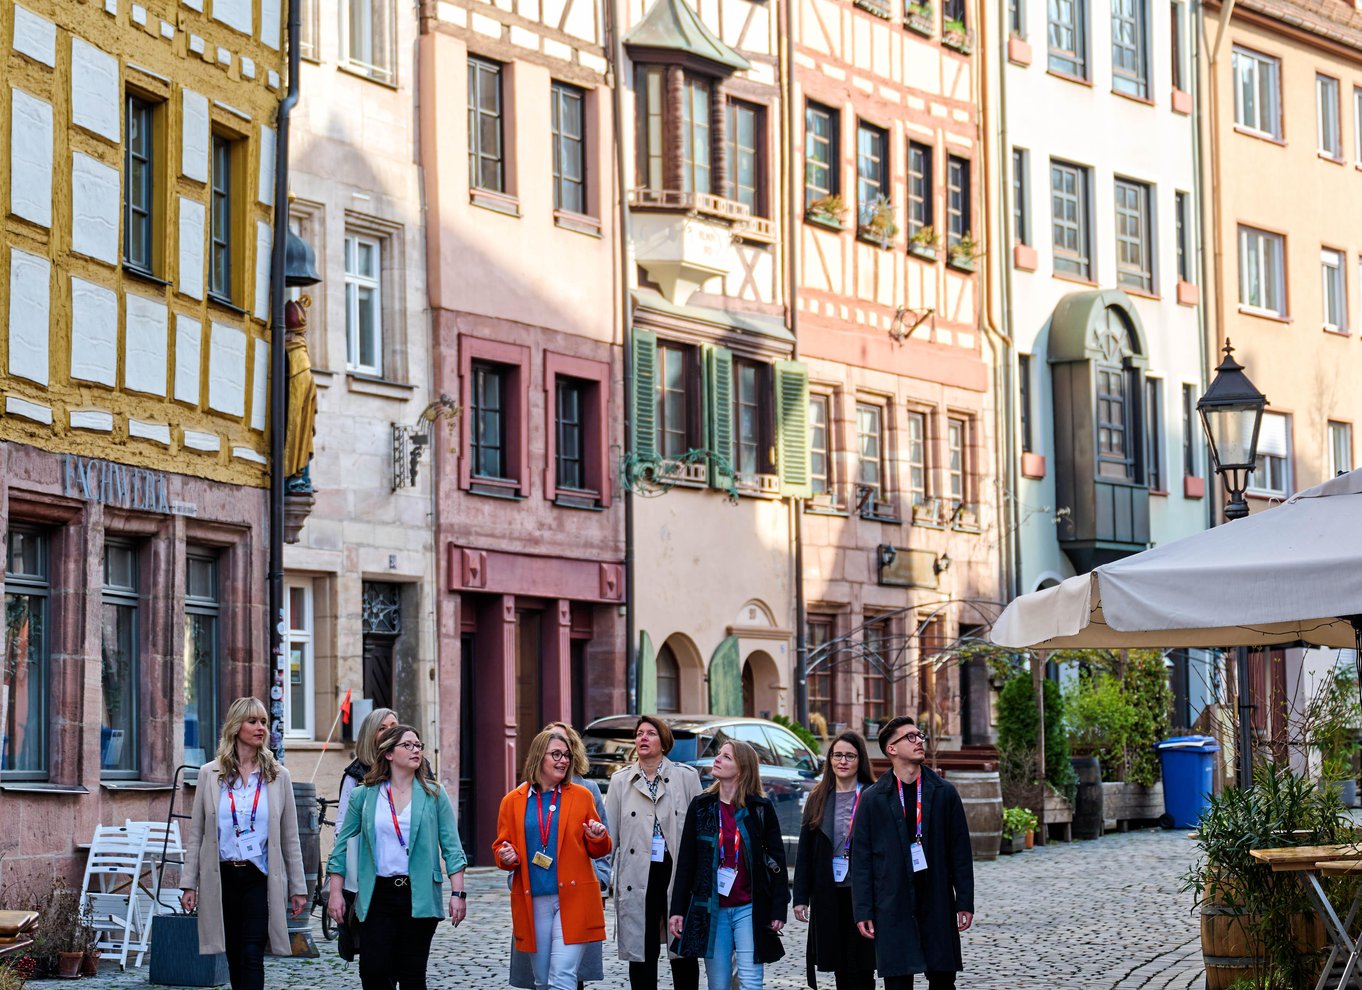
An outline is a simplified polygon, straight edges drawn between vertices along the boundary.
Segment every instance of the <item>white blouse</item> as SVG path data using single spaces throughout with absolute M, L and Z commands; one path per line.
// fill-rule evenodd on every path
M 244 781 L 238 781 L 230 789 L 226 778 L 221 779 L 218 806 L 218 848 L 220 861 L 249 859 L 263 872 L 268 876 L 267 844 L 269 833 L 268 785 L 264 780 L 261 771 L 257 770 Z M 257 781 L 260 786 L 259 804 L 255 807 L 254 834 L 260 838 L 259 854 L 254 857 L 244 855 L 241 842 L 234 828 L 232 814 L 232 801 L 235 801 L 236 825 L 242 832 L 244 837 L 250 837 L 252 826 L 252 810 L 255 800 Z
M 396 815 L 402 838 L 401 842 L 393 825 L 393 814 L 389 803 L 390 793 L 387 783 L 379 785 L 375 809 L 375 871 L 377 876 L 388 877 L 408 875 L 408 854 L 402 842 L 410 843 L 411 827 L 411 801 Z

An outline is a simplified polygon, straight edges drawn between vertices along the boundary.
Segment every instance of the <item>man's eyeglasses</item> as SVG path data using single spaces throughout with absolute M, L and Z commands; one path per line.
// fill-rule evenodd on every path
M 909 731 L 900 736 L 896 739 L 891 741 L 889 745 L 894 745 L 902 741 L 906 741 L 910 743 L 920 743 L 925 744 L 928 739 L 927 735 L 914 731 Z
M 846 762 L 848 763 L 858 761 L 859 757 L 858 754 L 833 753 L 829 757 L 829 759 L 836 762 Z
M 416 753 L 424 752 L 424 744 L 420 742 L 403 742 L 397 744 L 398 747 L 406 749 L 411 752 Z
M 547 754 L 550 759 L 555 763 L 563 763 L 568 761 L 571 755 L 570 752 L 562 750 L 550 750 Z

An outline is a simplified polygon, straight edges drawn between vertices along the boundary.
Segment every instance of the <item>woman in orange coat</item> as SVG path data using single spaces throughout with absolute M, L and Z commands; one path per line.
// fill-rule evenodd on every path
M 517 950 L 532 954 L 536 990 L 577 990 L 577 974 L 585 945 L 605 939 L 604 911 L 592 860 L 610 853 L 611 841 L 604 825 L 597 819 L 594 801 L 588 789 L 571 783 L 571 745 L 561 730 L 549 729 L 538 734 L 529 747 L 523 771 L 524 782 L 502 798 L 498 819 L 498 833 L 492 847 L 498 866 L 515 873 L 511 893 L 514 942 Z

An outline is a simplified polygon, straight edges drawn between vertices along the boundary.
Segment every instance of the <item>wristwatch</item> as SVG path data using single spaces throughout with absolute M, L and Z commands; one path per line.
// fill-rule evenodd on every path
M 460 899 L 467 900 L 467 892 L 463 890 L 459 890 L 457 891 L 451 891 L 451 895 Z

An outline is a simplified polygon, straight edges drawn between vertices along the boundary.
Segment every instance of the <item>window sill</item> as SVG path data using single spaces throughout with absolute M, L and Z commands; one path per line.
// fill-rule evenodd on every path
M 1196 284 L 1182 280 L 1179 280 L 1177 287 L 1177 303 L 1184 306 L 1198 306 L 1200 301 L 1199 289 Z
M 1241 304 L 1237 307 L 1240 314 L 1268 320 L 1274 322 L 1290 325 L 1292 321 L 1288 316 L 1271 311 Z
M 1194 102 L 1190 93 L 1178 88 L 1173 88 L 1171 92 L 1171 107 L 1174 112 L 1185 116 L 1189 116 L 1193 113 L 1194 107 Z
M 1093 84 L 1091 80 L 1083 77 L 1074 75 L 1057 70 L 1053 68 L 1047 68 L 1047 74 L 1060 80 L 1080 85 L 1085 87 L 1092 88 Z
M 398 400 L 410 399 L 415 389 L 414 385 L 388 380 L 377 376 L 373 376 L 358 372 L 347 371 L 346 376 L 348 389 L 353 392 Z
M 1282 147 L 1286 147 L 1286 142 L 1282 139 L 1276 136 L 1266 132 L 1257 131 L 1240 125 L 1235 125 L 1234 130 L 1236 133 Z
M 976 269 L 975 263 L 973 258 L 965 259 L 947 257 L 947 267 L 956 271 L 967 274 L 971 274 L 975 273 Z
M 598 493 L 593 491 L 566 489 L 558 489 L 556 495 L 552 500 L 555 505 L 561 508 L 584 511 L 600 512 L 604 510 L 600 503 L 600 497 Z
M 1016 243 L 1013 249 L 1013 266 L 1018 270 L 1030 272 L 1035 272 L 1038 268 L 1038 252 L 1033 246 L 1022 243 Z
M 881 3 L 876 0 L 853 0 L 854 6 L 871 14 L 886 20 L 890 19 L 890 12 L 887 3 Z
M 844 222 L 834 217 L 830 217 L 818 214 L 806 212 L 804 219 L 806 223 L 812 224 L 840 234 L 845 228 Z M 1361 164 L 1358 168 L 1362 168 Z
M 861 511 L 858 516 L 863 520 L 867 521 L 898 525 L 903 524 L 903 519 L 897 516 L 880 513 Z
M 226 309 L 239 316 L 249 316 L 249 311 L 236 305 L 230 300 L 221 296 L 209 292 L 207 295 L 207 301 L 211 304 Z
M 512 196 L 491 190 L 475 188 L 470 190 L 469 195 L 470 204 L 490 211 L 517 218 L 521 215 L 518 200 Z
M 471 494 L 514 501 L 520 501 L 525 498 L 518 491 L 519 483 L 511 479 L 476 478 L 470 480 L 467 490 Z
M 1156 301 L 1161 301 L 1163 296 L 1152 290 L 1142 289 L 1120 284 L 1118 278 L 1118 287 L 1129 295 Z
M 1160 488 L 1150 488 L 1148 494 L 1152 497 L 1162 497 L 1166 498 L 1169 494 L 1168 490 Z
M 1346 339 L 1350 334 L 1349 330 L 1345 327 L 1335 327 L 1326 325 L 1321 329 L 1327 334 Z
M 602 225 L 600 219 L 587 215 L 554 209 L 554 222 L 557 227 L 574 232 L 598 238 L 602 238 Z
M 1031 45 L 1025 39 L 1015 35 L 1010 35 L 1008 39 L 1008 61 L 1020 67 L 1028 67 L 1032 64 L 1033 56 Z
M 856 234 L 857 240 L 870 246 L 887 251 L 895 250 L 896 245 L 897 231 L 893 237 L 882 238 L 862 227 L 857 229 Z
M 780 484 L 778 476 L 767 472 L 761 472 L 753 476 L 742 476 L 737 479 L 736 485 L 740 497 L 775 499 L 780 497 Z
M 1144 106 L 1151 107 L 1155 107 L 1155 102 L 1152 98 L 1135 94 L 1127 93 L 1115 88 L 1111 90 L 1111 94 Z
M 313 378 L 318 387 L 323 389 L 331 387 L 336 373 L 334 371 L 313 367 L 312 372 Z
M 927 263 L 935 264 L 939 259 L 939 249 L 926 245 L 913 243 L 910 239 L 907 250 L 909 255 L 914 257 Z
M 1184 476 L 1183 493 L 1185 498 L 1191 498 L 1200 499 L 1205 496 L 1206 485 L 1204 477 L 1194 476 Z
M 101 780 L 100 785 L 101 789 L 111 791 L 148 792 L 171 792 L 175 789 L 174 785 L 166 782 L 156 782 L 136 780 Z
M 1052 277 L 1059 280 L 1092 287 L 1095 287 L 1098 283 L 1092 278 L 1057 271 L 1053 271 Z
M 399 89 L 396 79 L 377 75 L 372 71 L 363 67 L 342 62 L 337 65 L 337 69 L 345 74 L 357 77 L 380 86 L 394 90 Z
M 14 781 L 12 782 L 0 782 L 0 792 L 8 792 L 32 794 L 83 795 L 91 793 L 86 787 L 79 785 L 66 785 L 46 782 L 32 781 Z
M 1323 151 L 1317 151 L 1317 157 L 1321 160 L 1340 166 L 1344 166 L 1348 163 L 1341 157 L 1329 154 Z
M 846 518 L 848 513 L 844 505 L 832 503 L 820 503 L 807 499 L 804 504 L 804 511 L 809 514 Z
M 124 262 L 122 268 L 124 275 L 137 281 L 156 285 L 163 288 L 171 286 L 170 282 L 161 278 L 150 271 L 138 268 Z

